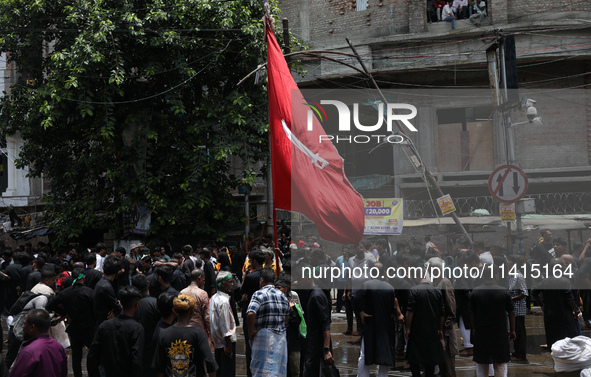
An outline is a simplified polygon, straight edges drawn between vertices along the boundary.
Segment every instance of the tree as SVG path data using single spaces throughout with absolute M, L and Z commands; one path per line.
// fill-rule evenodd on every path
M 17 68 L 20 79 L 3 101 L 0 122 L 5 135 L 20 134 L 25 143 L 16 162 L 19 167 L 27 166 L 32 176 L 43 176 L 51 180 L 51 191 L 45 197 L 60 241 L 76 237 L 86 228 L 122 228 L 124 216 L 143 204 L 152 212 L 151 233 L 166 238 L 177 235 L 218 236 L 225 225 L 239 219 L 240 213 L 229 191 L 240 183 L 252 183 L 257 173 L 256 162 L 265 160 L 268 151 L 266 95 L 264 88 L 251 86 L 237 90 L 236 83 L 265 59 L 262 18 L 264 10 L 262 1 L 238 0 L 131 0 L 127 1 L 51 0 L 0 0 L 0 46 Z M 230 156 L 240 156 L 245 169 L 237 174 L 229 169 Z

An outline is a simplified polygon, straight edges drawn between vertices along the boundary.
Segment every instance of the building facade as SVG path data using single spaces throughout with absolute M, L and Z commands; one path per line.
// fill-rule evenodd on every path
M 497 213 L 498 208 L 489 191 L 488 178 L 496 167 L 506 164 L 518 165 L 529 177 L 527 196 L 535 197 L 538 213 L 583 213 L 591 210 L 591 197 L 588 190 L 591 175 L 591 4 L 587 1 L 486 0 L 487 15 L 479 26 L 467 19 L 457 19 L 453 31 L 449 22 L 428 22 L 426 0 L 290 0 L 279 2 L 282 17 L 288 20 L 290 31 L 315 51 L 334 60 L 326 60 L 313 55 L 300 58 L 304 73 L 297 76 L 299 88 L 338 89 L 372 88 L 371 82 L 364 75 L 342 63 L 362 68 L 355 56 L 330 54 L 334 51 L 351 54 L 349 39 L 378 85 L 384 91 L 395 90 L 435 97 L 443 91 L 449 91 L 449 98 L 420 106 L 415 120 L 419 131 L 410 135 L 424 163 L 433 173 L 443 191 L 453 197 L 462 214 L 481 207 Z M 383 161 L 384 170 L 370 172 L 349 167 L 347 173 L 353 183 L 377 174 L 384 183 L 362 193 L 366 197 L 403 197 L 407 203 L 404 216 L 435 215 L 424 178 L 401 148 L 393 147 L 367 158 Z M 536 99 L 535 105 L 544 125 L 529 124 L 525 108 L 519 108 L 518 101 L 524 97 Z M 479 100 L 470 94 L 475 90 L 489 92 Z M 346 147 L 337 146 L 344 158 L 348 159 Z
M 28 215 L 32 215 L 30 220 L 34 222 L 36 217 L 35 213 L 41 210 L 43 205 L 42 196 L 45 190 L 49 188 L 48 183 L 41 178 L 34 178 L 28 177 L 28 169 L 17 168 L 15 162 L 23 145 L 23 141 L 19 134 L 7 136 L 1 143 L 0 149 L 2 153 L 0 157 L 0 190 L 1 194 L 0 203 L 0 213 L 3 217 L 3 221 L 7 221 L 8 215 L 8 210 L 11 206 L 15 209 L 15 213 L 24 220 Z M 6 54 L 2 53 L 0 56 L 0 88 L 5 94 L 10 94 L 12 85 L 16 84 L 18 72 L 14 68 L 13 63 L 7 63 Z

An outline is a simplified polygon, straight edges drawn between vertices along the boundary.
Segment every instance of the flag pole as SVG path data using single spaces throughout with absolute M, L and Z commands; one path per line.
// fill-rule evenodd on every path
M 289 28 L 288 21 L 285 17 L 282 21 L 283 39 L 283 51 L 285 55 L 291 51 L 290 47 Z M 277 212 L 277 208 L 273 205 L 273 220 L 274 240 L 275 248 L 279 249 L 278 240 L 278 231 Z M 278 253 L 276 250 L 275 254 L 276 258 L 276 265 L 278 266 L 279 262 L 278 257 Z M 289 60 L 286 58 L 286 62 L 289 69 Z M 275 273 L 278 274 L 278 271 Z M 269 145 L 271 144 L 269 141 Z
M 273 223 L 275 265 L 275 275 L 278 276 L 280 271 L 280 264 L 278 250 L 278 240 L 277 215 L 277 211 L 273 197 L 273 183 L 272 160 L 271 136 L 269 132 L 269 156 L 267 165 L 268 169 L 267 173 L 268 179 L 268 218 L 272 218 Z M 266 0 L 264 3 L 265 7 L 264 26 L 266 28 L 268 27 L 274 30 L 274 19 L 270 14 L 270 8 L 269 4 Z M 271 122 L 271 118 L 269 114 L 269 108 L 268 113 L 269 125 Z M 269 217 L 269 208 L 271 213 Z M 266 35 L 266 29 L 265 31 L 265 37 Z

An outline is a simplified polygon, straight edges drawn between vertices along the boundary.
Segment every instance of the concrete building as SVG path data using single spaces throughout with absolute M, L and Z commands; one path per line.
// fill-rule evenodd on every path
M 0 170 L 0 214 L 7 216 L 10 206 L 14 207 L 17 215 L 24 219 L 27 214 L 31 214 L 41 209 L 43 191 L 48 189 L 49 185 L 40 178 L 33 178 L 27 177 L 28 171 L 26 168 L 22 169 L 16 167 L 15 161 L 18 157 L 19 152 L 23 145 L 23 141 L 19 134 L 7 136 L 1 143 Z M 3 92 L 10 94 L 12 85 L 16 83 L 18 73 L 14 68 L 12 63 L 7 63 L 6 54 L 2 53 L 0 56 L 0 87 Z M 36 216 L 33 216 L 32 221 L 34 222 Z
M 313 50 L 352 52 L 346 40 L 350 39 L 380 88 L 419 92 L 429 97 L 444 89 L 454 94 L 447 100 L 421 105 L 416 120 L 419 130 L 411 136 L 425 165 L 431 169 L 443 191 L 453 197 L 459 213 L 468 213 L 473 209 L 484 208 L 498 214 L 498 205 L 489 194 L 488 179 L 495 167 L 510 163 L 519 166 L 529 177 L 527 195 L 535 198 L 538 213 L 551 214 L 591 212 L 591 90 L 591 1 L 486 0 L 487 16 L 479 28 L 468 19 L 458 20 L 453 31 L 449 22 L 427 22 L 427 0 L 280 0 L 281 17 L 288 19 L 290 31 Z M 429 217 L 435 215 L 423 177 L 415 169 L 401 148 L 382 148 L 366 158 L 381 162 L 382 169 L 359 169 L 345 165 L 352 183 L 377 177 L 381 181 L 362 193 L 365 197 L 386 197 L 395 195 L 405 199 L 405 217 L 413 218 L 417 212 Z M 505 113 L 495 103 L 490 87 L 493 81 L 502 88 L 504 62 L 507 75 L 511 75 L 511 57 L 502 55 L 503 47 L 492 52 L 497 69 L 491 71 L 486 52 L 495 44 L 512 38 L 515 42 L 517 82 L 520 98 L 526 96 L 536 99 L 536 107 L 543 120 L 543 126 L 528 125 L 525 111 L 515 108 Z M 342 64 L 312 56 L 300 58 L 304 73 L 296 76 L 300 88 L 349 89 L 372 88 L 370 81 L 357 71 Z M 488 98 L 477 101 L 453 96 L 474 89 L 489 91 Z M 355 57 L 322 53 L 339 61 L 362 68 Z M 345 160 L 351 159 L 346 147 L 337 146 Z M 504 116 L 511 116 L 511 123 L 525 123 L 515 127 L 507 127 Z M 514 159 L 511 154 L 510 135 L 514 145 Z

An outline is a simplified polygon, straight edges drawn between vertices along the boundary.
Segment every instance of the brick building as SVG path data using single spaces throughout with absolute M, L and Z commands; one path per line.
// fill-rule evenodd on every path
M 456 29 L 452 31 L 449 22 L 427 23 L 426 0 L 281 0 L 279 5 L 292 33 L 313 50 L 352 52 L 345 38 L 350 39 L 379 86 L 386 91 L 393 89 L 433 96 L 443 90 L 452 93 L 447 100 L 421 105 L 416 119 L 419 131 L 411 136 L 424 162 L 436 177 L 443 191 L 452 195 L 461 214 L 476 208 L 484 208 L 496 213 L 498 209 L 488 190 L 488 178 L 495 167 L 512 162 L 507 132 L 512 134 L 514 142 L 514 164 L 522 168 L 529 177 L 528 195 L 535 198 L 538 214 L 588 213 L 591 209 L 591 91 L 591 1 L 487 0 L 488 14 L 479 28 L 467 19 L 456 20 Z M 347 173 L 353 183 L 373 175 L 385 182 L 361 193 L 366 197 L 387 197 L 394 193 L 406 200 L 405 216 L 412 218 L 418 209 L 425 215 L 433 215 L 425 183 L 400 148 L 381 148 L 366 158 L 381 161 L 382 170 L 368 170 L 346 165 Z M 490 70 L 491 65 L 487 62 L 487 50 L 502 38 L 505 42 L 514 37 L 519 99 L 526 96 L 537 100 L 535 106 L 543 121 L 542 127 L 527 123 L 525 109 L 513 108 L 504 113 L 494 102 L 491 81 L 504 88 L 502 63 L 506 63 L 506 75 L 511 75 L 510 56 L 503 56 L 503 44 L 494 53 L 497 69 Z M 345 88 L 350 89 L 371 88 L 371 83 L 360 73 L 347 66 L 313 56 L 301 57 L 303 72 L 295 77 L 301 89 Z M 360 68 L 360 64 L 352 56 L 322 54 Z M 525 123 L 508 129 L 503 122 L 504 116 L 511 116 L 512 123 Z M 480 100 L 470 94 L 476 89 L 489 93 Z M 351 159 L 346 146 L 336 146 L 346 160 Z M 472 98 L 462 99 L 460 93 Z

